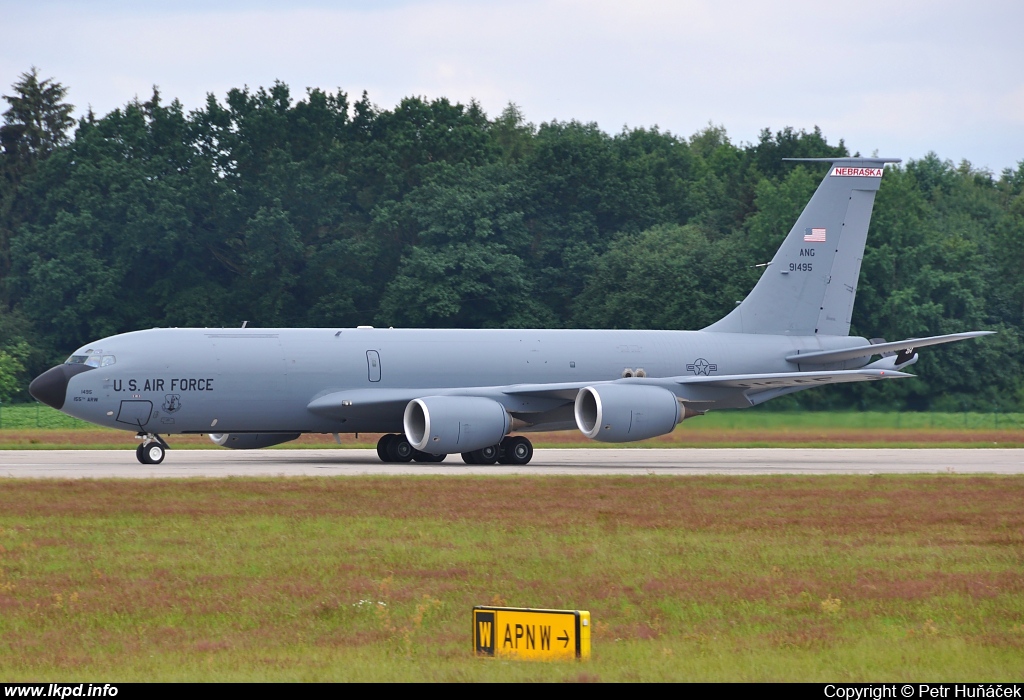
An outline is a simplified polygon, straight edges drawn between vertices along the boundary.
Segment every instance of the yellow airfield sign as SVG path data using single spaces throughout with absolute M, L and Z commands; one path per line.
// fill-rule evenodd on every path
M 478 606 L 473 608 L 473 633 L 475 654 L 485 656 L 508 657 L 536 660 L 585 659 L 590 658 L 590 613 L 585 611 L 556 610 Z

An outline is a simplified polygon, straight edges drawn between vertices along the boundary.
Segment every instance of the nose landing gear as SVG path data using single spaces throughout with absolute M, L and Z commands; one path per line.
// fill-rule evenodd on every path
M 144 441 L 136 448 L 136 457 L 141 464 L 150 465 L 160 464 L 164 459 L 166 452 L 169 447 L 165 441 L 158 435 L 151 433 L 146 434 L 140 433 L 136 436 Z

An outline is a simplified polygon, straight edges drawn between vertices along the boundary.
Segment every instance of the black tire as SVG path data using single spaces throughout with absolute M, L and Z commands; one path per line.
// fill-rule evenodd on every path
M 440 454 L 438 455 L 430 455 L 431 459 L 427 460 L 430 462 L 437 463 L 443 462 L 447 458 L 448 454 Z
M 138 461 L 142 464 L 148 464 L 144 451 L 144 446 L 141 442 L 137 447 L 136 452 L 136 456 Z
M 533 446 L 529 439 L 521 436 L 517 436 L 508 440 L 505 452 L 505 459 L 508 459 L 507 464 L 520 465 L 528 464 L 531 460 L 534 452 Z
M 166 452 L 165 448 L 158 442 L 154 441 L 143 445 L 142 453 L 146 464 L 155 465 L 162 463 L 164 459 Z
M 379 440 L 376 448 L 378 456 L 381 461 L 386 463 L 391 461 L 387 451 L 388 446 L 393 438 L 397 436 L 390 434 L 384 434 Z
M 414 449 L 403 434 L 393 435 L 386 448 L 390 462 L 405 463 L 412 461 Z
M 475 461 L 471 463 L 481 465 L 490 465 L 497 462 L 499 454 L 499 446 L 494 445 L 475 450 L 470 453 Z
M 475 457 L 475 452 L 465 452 L 461 453 L 461 457 L 466 464 L 473 465 L 478 464 Z

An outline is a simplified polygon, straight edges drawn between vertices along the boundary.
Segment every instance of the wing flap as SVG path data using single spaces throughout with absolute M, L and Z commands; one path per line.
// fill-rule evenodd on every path
M 859 346 L 854 348 L 820 351 L 788 355 L 785 359 L 789 361 L 801 364 L 826 364 L 859 358 L 890 352 L 908 351 L 923 347 L 959 341 L 994 334 L 994 331 L 975 331 L 969 332 L 905 340 L 893 342 Z
M 686 377 L 674 377 L 674 381 L 679 384 L 738 389 L 755 389 L 759 390 L 788 387 L 810 387 L 820 385 L 912 377 L 916 375 L 890 370 L 868 370 L 848 370 L 825 372 L 802 372 Z
M 424 390 L 406 389 L 388 389 L 363 389 L 339 391 L 325 394 L 314 399 L 307 405 L 307 409 L 315 414 L 333 418 L 342 415 L 352 408 L 361 409 L 369 408 L 403 410 L 406 404 L 410 401 L 421 396 L 426 395 Z
M 591 383 L 574 383 L 570 384 L 553 384 L 519 385 L 508 387 L 402 388 L 359 389 L 331 392 L 317 397 L 307 404 L 307 409 L 315 414 L 332 418 L 344 417 L 354 411 L 367 410 L 401 412 L 410 401 L 427 396 L 469 396 L 490 398 L 502 404 L 510 411 L 523 413 L 542 412 L 574 400 L 580 388 Z
M 502 393 L 511 396 L 530 396 L 555 399 L 561 399 L 567 401 L 574 401 L 580 389 L 590 385 L 610 383 L 612 379 L 606 381 L 576 382 L 541 384 L 523 384 L 507 386 L 501 389 Z

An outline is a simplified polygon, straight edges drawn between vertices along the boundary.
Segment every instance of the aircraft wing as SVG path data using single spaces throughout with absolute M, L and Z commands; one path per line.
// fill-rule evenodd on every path
M 504 386 L 422 389 L 368 389 L 348 390 L 328 393 L 313 400 L 307 406 L 311 412 L 330 417 L 342 416 L 350 409 L 366 409 L 400 411 L 413 399 L 437 395 L 475 396 L 493 398 L 515 412 L 542 412 L 575 400 L 579 390 L 587 386 L 615 383 L 639 384 L 670 387 L 674 385 L 690 385 L 726 389 L 762 390 L 792 387 L 809 387 L 828 384 L 910 377 L 914 375 L 892 370 L 862 369 L 824 372 L 800 372 L 707 376 L 682 376 L 663 378 L 629 378 L 603 381 L 527 384 Z
M 689 375 L 664 378 L 629 378 L 593 382 L 578 382 L 555 384 L 528 384 L 499 388 L 505 395 L 553 398 L 574 401 L 579 390 L 587 386 L 614 383 L 651 385 L 695 385 L 717 388 L 746 389 L 766 389 L 788 387 L 807 387 L 828 384 L 911 377 L 916 375 L 886 369 L 862 369 L 854 370 L 727 375 L 695 376 Z
M 891 352 L 910 351 L 927 346 L 947 343 L 994 334 L 994 331 L 975 331 L 969 332 L 905 340 L 871 345 L 862 345 L 853 348 L 812 352 L 787 355 L 786 360 L 803 364 L 826 364 Z

